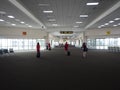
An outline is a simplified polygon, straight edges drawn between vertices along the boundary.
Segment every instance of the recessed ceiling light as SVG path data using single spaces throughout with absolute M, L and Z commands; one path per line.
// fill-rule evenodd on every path
M 106 25 L 101 25 L 103 27 Z
M 101 26 L 98 26 L 98 28 L 101 28 Z
M 120 20 L 120 18 L 116 18 L 113 20 Z
M 94 2 L 90 3 L 85 4 L 87 5 L 98 5 L 100 3 L 98 2 Z
M 27 25 L 29 26 L 29 24 L 24 24 Z
M 26 22 L 19 22 L 23 24 Z
M 80 17 L 88 17 L 88 15 L 80 15 Z
M 105 23 L 105 25 L 109 25 L 109 23 Z
M 28 27 L 32 27 L 30 24 Z
M 0 19 L 1 22 L 5 20 L 1 19 Z
M 74 26 L 76 28 L 80 26 Z
M 10 24 L 14 26 L 17 24 Z
M 77 22 L 75 23 L 79 23 L 79 24 L 83 22 Z
M 53 13 L 53 11 L 51 10 L 49 11 L 43 11 L 43 13 Z
M 16 18 L 13 16 L 7 16 L 10 18 Z
M 56 24 L 52 24 L 52 26 L 59 26 Z
M 2 11 L 0 11 L 0 14 L 6 14 L 6 12 Z
M 57 21 L 54 19 L 50 19 L 47 21 Z
M 115 27 L 118 25 L 113 25 Z
M 113 23 L 115 21 L 109 21 L 109 23 Z
M 49 6 L 49 4 L 37 4 L 40 6 Z

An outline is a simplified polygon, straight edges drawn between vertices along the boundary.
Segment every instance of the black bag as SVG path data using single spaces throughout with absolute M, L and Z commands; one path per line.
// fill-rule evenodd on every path
M 85 48 L 85 51 L 88 51 L 88 48 Z
M 37 53 L 36 57 L 39 58 L 40 56 L 40 52 L 37 52 Z
M 67 55 L 70 56 L 70 51 L 67 51 Z

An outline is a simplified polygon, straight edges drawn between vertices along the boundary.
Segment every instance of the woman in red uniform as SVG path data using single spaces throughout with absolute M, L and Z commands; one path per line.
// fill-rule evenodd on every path
M 40 46 L 39 41 L 36 46 L 37 52 L 37 57 L 40 57 Z
M 68 51 L 68 43 L 66 42 L 64 47 L 65 51 Z
M 48 49 L 51 50 L 51 46 L 49 42 L 48 45 Z

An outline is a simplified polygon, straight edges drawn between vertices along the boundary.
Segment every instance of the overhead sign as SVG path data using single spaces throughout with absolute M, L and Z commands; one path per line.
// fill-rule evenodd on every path
M 107 31 L 106 34 L 109 35 L 112 33 L 109 31 Z
M 27 35 L 27 32 L 22 32 L 22 35 Z
M 73 31 L 60 31 L 60 34 L 73 34 Z

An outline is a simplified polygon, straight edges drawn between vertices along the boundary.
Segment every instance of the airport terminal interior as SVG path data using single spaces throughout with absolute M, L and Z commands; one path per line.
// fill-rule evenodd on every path
M 58 90 L 120 90 L 120 0 L 1 0 L 0 7 L 0 84 L 0 90 L 49 90 L 53 89 Z M 41 44 L 40 45 L 40 57 L 37 57 L 37 43 Z M 83 43 L 87 44 L 86 45 L 87 49 L 85 52 L 83 49 Z M 66 41 L 68 46 L 66 51 Z

